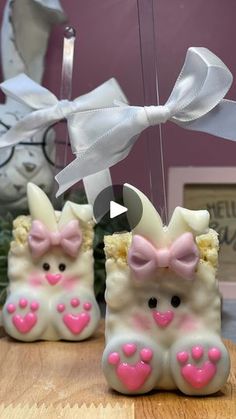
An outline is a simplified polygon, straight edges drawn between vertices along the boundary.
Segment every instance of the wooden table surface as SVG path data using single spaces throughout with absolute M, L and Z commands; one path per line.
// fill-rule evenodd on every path
M 225 342 L 231 354 L 232 366 L 230 376 L 227 383 L 220 392 L 213 396 L 203 397 L 188 397 L 177 392 L 166 392 L 154 391 L 148 395 L 133 397 L 119 395 L 113 391 L 109 390 L 101 371 L 101 358 L 104 346 L 103 323 L 94 337 L 84 342 L 75 343 L 67 342 L 51 342 L 23 343 L 15 341 L 5 336 L 2 331 L 0 342 L 0 419 L 67 418 L 98 419 L 103 418 L 130 419 L 128 418 L 149 419 L 154 418 L 173 419 L 180 418 L 199 419 L 236 418 L 236 345 L 227 339 Z

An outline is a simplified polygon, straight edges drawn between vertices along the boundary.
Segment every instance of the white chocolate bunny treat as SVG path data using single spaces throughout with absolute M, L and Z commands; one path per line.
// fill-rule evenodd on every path
M 48 40 L 53 25 L 65 21 L 65 15 L 58 0 L 8 0 L 5 7 L 1 31 L 1 61 L 4 81 L 24 72 L 36 82 L 41 83 L 44 71 L 44 59 L 47 48 Z M 55 148 L 54 139 L 55 135 L 52 130 L 42 130 L 35 135 L 12 148 L 2 149 L 0 155 L 0 212 L 4 214 L 6 210 L 19 210 L 27 208 L 26 186 L 29 180 L 40 186 L 49 196 L 53 189 L 54 171 L 53 164 L 55 160 Z M 2 135 L 24 117 L 33 110 L 29 107 L 24 105 L 11 98 L 6 98 L 6 102 L 0 105 L 0 144 Z
M 161 218 L 147 198 L 139 191 L 129 185 L 125 185 L 125 190 L 133 189 L 137 192 L 143 202 L 143 215 L 141 220 L 131 233 L 115 234 L 105 237 L 106 267 L 107 274 L 105 299 L 107 303 L 106 324 L 106 346 L 102 361 L 104 373 L 110 387 L 124 394 L 142 394 L 154 389 L 178 389 L 189 395 L 207 395 L 217 392 L 226 382 L 230 367 L 229 355 L 220 337 L 221 321 L 221 304 L 216 277 L 218 254 L 218 242 L 217 233 L 209 228 L 209 215 L 207 211 L 191 211 L 177 206 L 168 226 L 163 226 Z M 130 204 L 124 200 L 128 209 Z
M 13 227 L 13 240 L 10 248 L 8 260 L 8 273 L 9 279 L 8 296 L 2 312 L 3 325 L 7 333 L 16 339 L 24 341 L 47 340 L 58 340 L 62 339 L 74 341 L 84 340 L 93 334 L 98 324 L 100 317 L 100 312 L 94 295 L 93 250 L 94 223 L 91 205 L 80 205 L 67 201 L 61 212 L 55 211 L 45 193 L 34 184 L 28 183 L 28 201 L 31 216 L 20 216 L 15 219 Z

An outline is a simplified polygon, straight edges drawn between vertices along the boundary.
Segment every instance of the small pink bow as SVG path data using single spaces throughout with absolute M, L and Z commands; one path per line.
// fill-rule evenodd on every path
M 72 257 L 76 257 L 82 242 L 82 233 L 80 229 L 78 220 L 72 220 L 59 232 L 52 232 L 48 230 L 44 224 L 41 221 L 35 220 L 32 223 L 32 225 L 28 240 L 29 246 L 33 256 L 36 257 L 40 257 L 44 254 L 53 246 L 61 246 L 65 253 Z
M 143 279 L 153 274 L 157 268 L 162 268 L 167 267 L 185 279 L 192 279 L 199 260 L 199 252 L 194 240 L 192 233 L 187 232 L 182 235 L 173 242 L 169 248 L 161 248 L 157 249 L 147 240 L 143 236 L 135 235 L 133 238 L 131 246 L 128 253 L 128 264 L 138 278 Z

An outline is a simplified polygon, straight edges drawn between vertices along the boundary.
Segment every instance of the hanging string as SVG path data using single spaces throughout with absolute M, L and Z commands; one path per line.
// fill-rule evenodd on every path
M 166 180 L 165 170 L 164 153 L 163 138 L 162 131 L 162 127 L 160 123 L 158 127 L 159 129 L 159 133 L 160 155 L 161 162 L 162 182 L 163 191 L 164 205 L 164 214 L 162 214 L 162 216 L 164 215 L 164 221 L 167 226 L 168 222 L 168 214 L 167 201 Z M 154 13 L 154 7 L 153 0 L 152 1 L 152 21 L 153 19 L 152 26 L 153 30 L 154 48 L 155 67 L 156 83 L 156 93 L 157 105 L 160 106 L 159 82 L 158 70 L 157 49 L 155 33 L 155 28 L 157 24 Z
M 141 49 L 141 57 L 143 89 L 145 97 L 145 101 L 155 101 L 158 106 L 160 105 L 159 88 L 159 83 L 157 59 L 157 50 L 155 34 L 155 27 L 156 23 L 154 15 L 154 5 L 153 0 L 149 0 L 144 4 L 143 0 L 137 0 L 137 6 L 139 22 L 139 33 Z M 168 220 L 167 201 L 165 169 L 164 159 L 163 140 L 162 129 L 160 124 L 159 127 L 159 139 L 160 155 L 161 177 L 161 183 L 163 191 L 163 200 L 164 208 L 161 208 L 161 215 L 164 223 L 167 224 Z M 146 78 L 145 75 L 145 67 L 146 61 L 150 62 L 150 54 L 154 60 L 153 62 L 155 74 L 155 98 L 151 97 L 153 94 L 147 94 L 147 90 L 148 88 L 145 83 Z M 151 192 L 151 197 L 153 204 L 155 201 L 153 191 L 154 191 L 153 178 L 153 174 L 151 169 L 149 166 L 149 177 Z M 153 149 L 153 144 L 150 145 L 147 140 L 148 155 L 153 155 Z M 152 48 L 152 54 L 146 52 L 147 48 Z M 151 26 L 151 34 L 148 29 L 150 26 L 150 19 L 152 19 Z M 148 56 L 145 61 L 144 51 Z M 151 105 L 155 103 L 146 103 Z
M 64 33 L 63 56 L 62 66 L 61 83 L 60 99 L 71 100 L 72 90 L 73 65 L 74 63 L 74 52 L 75 46 L 76 32 L 73 27 L 67 26 L 65 29 Z M 68 160 L 68 149 L 69 137 L 67 132 L 65 140 L 64 166 L 64 167 L 68 164 L 67 158 Z
M 63 52 L 61 73 L 60 94 L 60 99 L 71 100 L 72 90 L 72 82 L 74 59 L 74 53 L 76 33 L 75 29 L 69 26 L 66 26 L 64 31 L 63 46 Z M 59 135 L 64 135 L 64 141 L 57 138 L 56 141 L 56 156 L 55 169 L 66 166 L 68 162 L 68 151 L 69 137 L 67 128 L 62 130 L 62 134 L 59 130 Z M 54 192 L 51 197 L 52 203 L 55 208 L 60 209 L 64 203 L 64 193 L 60 198 L 56 198 L 57 185 L 54 183 Z M 60 144 L 62 144 L 64 148 L 63 151 L 63 158 L 61 158 L 60 153 Z

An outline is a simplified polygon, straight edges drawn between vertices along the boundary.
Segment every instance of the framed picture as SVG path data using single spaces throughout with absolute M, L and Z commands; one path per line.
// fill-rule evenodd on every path
M 195 210 L 202 209 L 207 209 L 210 214 L 210 226 L 218 232 L 220 244 L 219 263 L 218 277 L 221 291 L 224 298 L 232 299 L 236 299 L 236 168 L 228 167 L 173 167 L 169 169 L 168 184 L 168 211 L 170 217 L 175 207 L 180 206 Z

